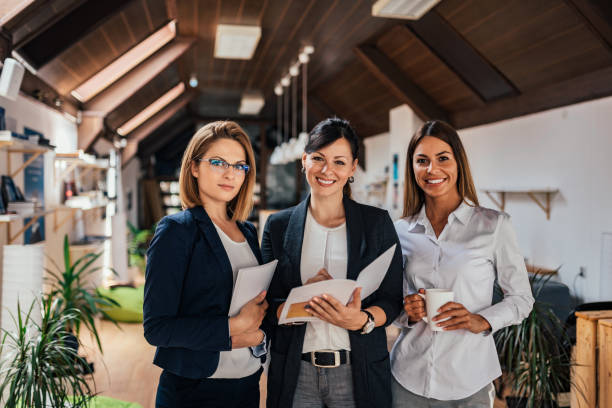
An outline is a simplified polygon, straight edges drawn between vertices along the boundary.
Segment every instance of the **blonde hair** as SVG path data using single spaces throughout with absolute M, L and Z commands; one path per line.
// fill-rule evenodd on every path
M 253 208 L 253 194 L 256 177 L 255 161 L 252 147 L 249 137 L 237 123 L 230 121 L 216 121 L 208 124 L 198 130 L 191 139 L 183 155 L 179 179 L 180 197 L 183 209 L 191 208 L 203 204 L 200 197 L 197 180 L 190 171 L 195 159 L 199 159 L 205 154 L 213 143 L 220 139 L 229 139 L 237 141 L 244 149 L 246 156 L 246 161 L 250 168 L 237 195 L 227 205 L 228 214 L 233 221 L 245 222 Z
M 408 217 L 419 213 L 425 200 L 424 193 L 416 182 L 413 166 L 413 157 L 417 146 L 424 137 L 429 136 L 435 137 L 445 142 L 451 146 L 457 165 L 458 174 L 457 183 L 457 188 L 460 198 L 470 205 L 479 206 L 476 189 L 473 181 L 467 156 L 461 141 L 455 129 L 445 122 L 438 120 L 433 120 L 425 123 L 416 131 L 411 140 L 407 152 L 405 174 L 404 204 L 403 217 Z

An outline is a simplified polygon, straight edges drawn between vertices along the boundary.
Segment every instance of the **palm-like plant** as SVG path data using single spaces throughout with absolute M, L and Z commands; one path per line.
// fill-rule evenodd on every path
M 535 274 L 530 277 L 530 281 L 535 300 L 533 308 L 529 315 L 518 325 L 507 327 L 495 333 L 495 339 L 501 365 L 512 385 L 513 394 L 520 398 L 520 404 L 529 408 L 538 407 L 556 407 L 558 394 L 565 391 L 570 383 L 570 370 L 571 362 L 563 325 L 551 309 L 549 305 L 538 300 L 541 290 L 552 275 L 543 275 Z
M 101 295 L 93 288 L 84 287 L 88 278 L 102 268 L 91 266 L 103 253 L 87 253 L 72 263 L 70 256 L 70 251 L 67 234 L 64 238 L 64 271 L 51 259 L 56 271 L 47 270 L 51 278 L 51 290 L 47 295 L 47 299 L 54 299 L 54 313 L 61 314 L 66 314 L 70 316 L 64 320 L 67 332 L 74 333 L 78 338 L 81 324 L 85 325 L 95 337 L 98 346 L 101 352 L 102 348 L 95 322 L 95 317 L 100 314 L 111 321 L 117 323 L 103 309 L 112 306 L 120 306 L 117 302 L 107 296 Z
M 60 314 L 54 314 L 55 306 L 52 299 L 48 298 L 41 302 L 41 324 L 36 323 L 32 316 L 33 308 L 38 300 L 33 301 L 24 317 L 19 303 L 17 307 L 17 316 L 12 316 L 15 326 L 15 331 L 2 330 L 4 334 L 0 348 L 0 400 L 5 408 L 63 408 L 67 406 L 85 407 L 94 393 L 79 370 L 85 363 L 84 359 L 78 355 L 76 350 L 65 343 L 67 335 L 66 326 L 79 313 L 74 310 L 67 310 Z

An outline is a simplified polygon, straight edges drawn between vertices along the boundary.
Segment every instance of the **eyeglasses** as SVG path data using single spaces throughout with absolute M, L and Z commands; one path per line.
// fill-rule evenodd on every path
M 206 158 L 199 158 L 194 160 L 200 162 L 204 161 L 209 163 L 212 169 L 220 173 L 224 173 L 226 171 L 231 167 L 235 174 L 245 175 L 250 171 L 250 166 L 246 164 L 241 164 L 239 163 L 235 164 L 231 164 L 221 159 L 213 158 L 212 159 Z

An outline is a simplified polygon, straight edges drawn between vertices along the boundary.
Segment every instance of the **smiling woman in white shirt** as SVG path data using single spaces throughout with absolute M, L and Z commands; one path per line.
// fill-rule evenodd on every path
M 445 407 L 468 408 L 493 407 L 494 393 L 492 381 L 502 375 L 492 333 L 504 327 L 520 323 L 529 313 L 534 302 L 525 265 L 508 214 L 479 206 L 466 154 L 456 131 L 446 123 L 434 120 L 426 123 L 415 133 L 408 147 L 405 178 L 406 182 L 403 217 L 395 223 L 404 259 L 404 310 L 395 323 L 403 329 L 391 352 L 393 383 L 393 404 L 394 408 Z M 442 306 L 433 320 L 443 331 L 435 331 L 422 319 L 426 316 L 424 299 L 419 295 L 433 288 L 452 290 L 455 300 Z M 496 278 L 505 295 L 502 301 L 492 306 L 494 282 Z

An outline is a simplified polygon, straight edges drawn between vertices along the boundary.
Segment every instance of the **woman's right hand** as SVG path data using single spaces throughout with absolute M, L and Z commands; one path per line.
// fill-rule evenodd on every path
M 418 290 L 418 294 L 414 294 L 405 296 L 404 301 L 404 310 L 408 318 L 410 323 L 415 323 L 419 321 L 426 316 L 425 307 L 425 301 L 419 294 L 425 294 L 425 289 L 421 288 Z
M 306 284 L 304 285 L 332 279 L 334 278 L 328 273 L 326 269 L 322 268 L 317 274 L 309 279 L 304 283 Z
M 230 331 L 230 336 L 238 335 L 247 332 L 254 332 L 258 330 L 264 317 L 268 304 L 265 299 L 266 291 L 262 291 L 262 292 L 242 307 L 238 315 L 229 319 Z

